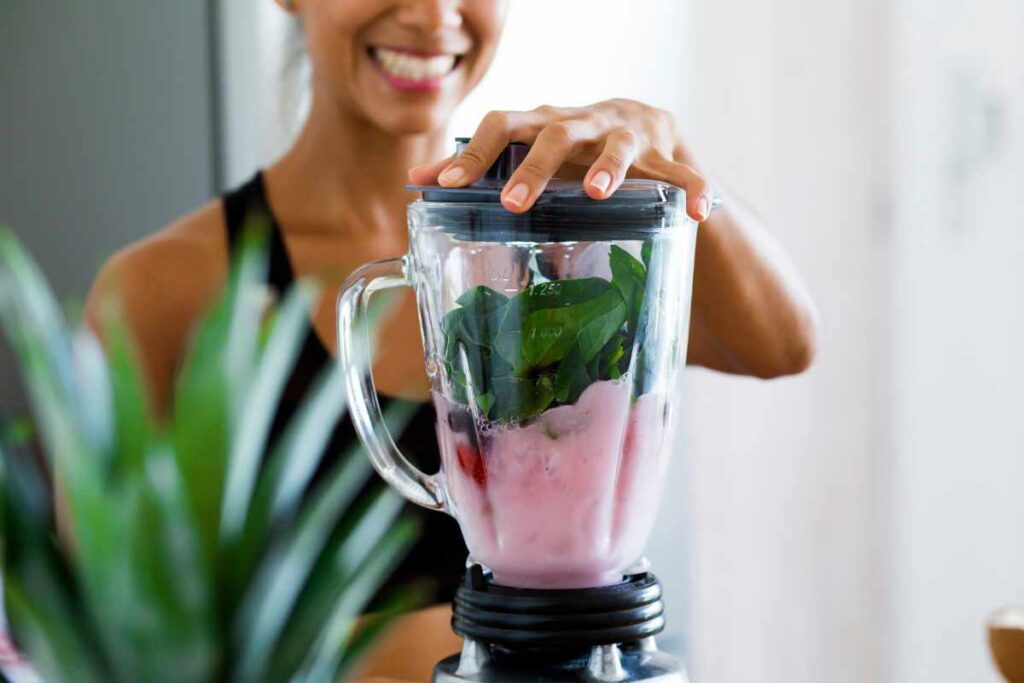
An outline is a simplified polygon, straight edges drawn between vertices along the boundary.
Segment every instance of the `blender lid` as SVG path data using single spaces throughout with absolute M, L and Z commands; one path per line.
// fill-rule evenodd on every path
M 553 178 L 528 212 L 518 213 L 509 212 L 500 202 L 501 191 L 511 175 L 524 159 L 529 148 L 523 143 L 511 143 L 480 180 L 466 187 L 446 188 L 435 185 L 406 185 L 407 190 L 422 192 L 422 198 L 410 204 L 410 212 L 428 216 L 431 223 L 461 239 L 492 241 L 524 240 L 563 241 L 622 239 L 643 239 L 664 230 L 667 218 L 680 214 L 685 218 L 685 190 L 656 180 L 626 179 L 610 197 L 599 201 L 588 197 L 580 181 Z M 468 138 L 456 138 L 458 152 L 468 143 Z
M 556 178 L 550 180 L 545 189 L 535 203 L 535 207 L 556 203 L 587 205 L 598 205 L 611 209 L 622 207 L 639 207 L 644 205 L 675 202 L 685 192 L 680 188 L 665 182 L 643 179 L 626 179 L 612 195 L 603 200 L 594 200 L 587 195 L 579 181 Z M 500 203 L 500 195 L 507 181 L 526 157 L 530 147 L 523 143 L 513 142 L 507 146 L 492 165 L 479 180 L 467 187 L 447 188 L 436 185 L 406 185 L 406 190 L 422 192 L 423 202 L 438 203 L 476 203 L 487 202 Z M 460 153 L 469 142 L 469 138 L 456 138 L 456 154 Z

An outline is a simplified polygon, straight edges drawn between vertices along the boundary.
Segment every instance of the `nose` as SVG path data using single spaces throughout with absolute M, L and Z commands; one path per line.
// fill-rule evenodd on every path
M 425 32 L 438 32 L 446 28 L 456 28 L 462 25 L 461 0 L 407 0 L 400 3 L 395 18 L 401 23 Z

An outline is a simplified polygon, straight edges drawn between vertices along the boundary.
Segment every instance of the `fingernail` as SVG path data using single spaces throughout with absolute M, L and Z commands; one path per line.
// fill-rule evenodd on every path
M 447 169 L 439 175 L 438 180 L 441 185 L 452 186 L 459 184 L 466 176 L 466 172 L 461 167 L 453 166 Z
M 528 198 L 529 192 L 528 186 L 524 183 L 520 183 L 516 185 L 506 194 L 505 199 L 508 203 L 517 208 L 522 206 Z
M 602 170 L 595 174 L 591 180 L 590 185 L 602 194 L 606 192 L 611 184 L 612 178 L 611 174 L 608 171 Z
M 706 220 L 709 214 L 710 210 L 710 202 L 707 196 L 702 196 L 699 201 L 698 206 L 698 212 L 701 221 Z

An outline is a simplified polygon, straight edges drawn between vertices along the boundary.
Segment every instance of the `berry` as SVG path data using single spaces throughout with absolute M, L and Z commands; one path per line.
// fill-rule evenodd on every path
M 481 455 L 474 447 L 468 444 L 459 443 L 456 447 L 459 464 L 460 468 L 481 487 L 486 486 L 486 471 L 485 464 Z

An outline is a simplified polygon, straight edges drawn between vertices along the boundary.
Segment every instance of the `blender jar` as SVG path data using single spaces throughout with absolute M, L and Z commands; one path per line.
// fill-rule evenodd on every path
M 527 588 L 577 588 L 617 584 L 628 567 L 641 559 L 655 516 L 674 433 L 673 398 L 686 353 L 696 225 L 686 214 L 683 190 L 654 180 L 628 180 L 606 201 L 590 200 L 579 183 L 553 180 L 528 213 L 512 214 L 499 203 L 501 187 L 523 151 L 514 144 L 483 180 L 465 189 L 418 187 L 424 197 L 408 207 L 410 250 L 406 256 L 365 266 L 351 275 L 339 300 L 339 345 L 353 421 L 379 474 L 412 501 L 453 515 L 458 521 L 473 560 L 490 569 L 497 584 Z M 359 325 L 374 291 L 401 285 L 415 288 L 442 463 L 438 474 L 421 473 L 398 451 L 382 419 L 367 362 L 369 349 L 365 326 Z

